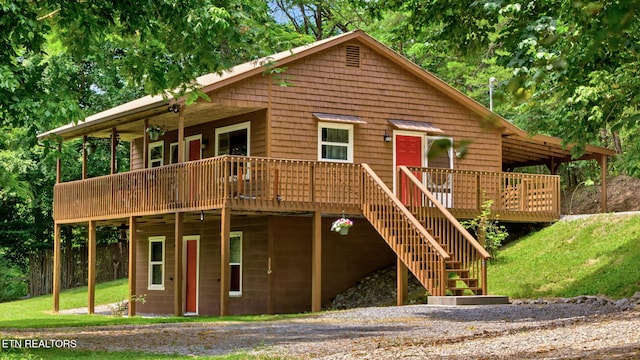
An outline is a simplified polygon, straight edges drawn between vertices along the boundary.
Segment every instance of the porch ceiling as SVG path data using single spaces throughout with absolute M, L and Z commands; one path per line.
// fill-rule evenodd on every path
M 96 138 L 110 138 L 112 130 L 115 126 L 120 139 L 124 141 L 131 141 L 144 136 L 144 120 L 149 119 L 149 125 L 159 125 L 167 131 L 177 130 L 180 113 L 169 112 L 169 102 L 156 105 L 152 108 L 115 118 L 102 121 L 81 122 L 77 125 L 58 131 L 58 135 L 67 140 L 87 135 Z M 229 117 L 253 112 L 265 108 L 261 107 L 239 107 L 207 102 L 199 102 L 183 108 L 185 127 L 192 126 Z
M 601 147 L 587 145 L 585 152 L 580 158 L 572 159 L 571 152 L 572 146 L 563 146 L 560 139 L 554 137 L 542 135 L 537 135 L 532 137 L 515 134 L 503 135 L 502 158 L 503 156 L 503 167 L 508 168 L 514 168 L 535 165 L 545 165 L 553 163 L 557 164 L 579 160 L 599 159 L 602 156 L 611 156 L 617 154 L 613 150 Z

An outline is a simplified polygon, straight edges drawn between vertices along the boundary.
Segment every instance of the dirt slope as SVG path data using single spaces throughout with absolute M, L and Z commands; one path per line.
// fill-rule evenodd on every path
M 608 212 L 640 211 L 640 179 L 624 175 L 609 178 L 607 182 Z M 581 185 L 576 188 L 570 188 L 563 192 L 562 197 L 562 215 L 577 214 L 591 214 L 600 212 L 600 198 L 601 188 L 600 183 L 592 186 L 587 186 Z

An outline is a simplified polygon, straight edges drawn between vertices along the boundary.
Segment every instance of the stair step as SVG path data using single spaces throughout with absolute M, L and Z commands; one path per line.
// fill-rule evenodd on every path
M 478 280 L 477 278 L 467 278 L 469 277 L 464 278 L 460 277 L 461 278 L 453 278 L 447 279 L 448 283 L 449 283 L 453 284 L 450 286 L 454 287 L 458 281 L 459 281 L 463 282 L 469 286 L 477 286 Z

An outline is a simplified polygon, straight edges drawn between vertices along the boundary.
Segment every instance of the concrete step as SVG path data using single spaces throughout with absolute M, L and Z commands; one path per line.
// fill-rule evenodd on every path
M 477 295 L 473 296 L 429 296 L 427 300 L 428 305 L 444 305 L 448 306 L 471 305 L 485 305 L 506 304 L 510 304 L 508 296 L 486 295 Z

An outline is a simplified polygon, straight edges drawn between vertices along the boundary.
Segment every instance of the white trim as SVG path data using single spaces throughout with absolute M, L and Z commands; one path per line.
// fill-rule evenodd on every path
M 250 147 L 251 137 L 250 133 L 251 133 L 250 129 L 251 121 L 240 123 L 222 127 L 216 128 L 214 133 L 215 139 L 215 156 L 219 156 L 219 143 L 218 139 L 219 135 L 239 130 L 247 129 L 247 152 L 246 156 L 250 156 Z
M 453 169 L 454 168 L 453 157 L 454 156 L 453 149 L 453 144 L 454 140 L 453 137 L 447 136 L 427 136 L 426 138 L 427 142 L 426 145 L 427 149 L 427 153 L 425 154 L 425 158 L 424 163 L 426 164 L 425 167 L 428 167 L 428 151 L 430 150 L 431 144 L 434 141 L 445 139 L 450 141 L 450 145 L 451 145 L 448 150 L 449 152 L 449 161 L 450 159 L 449 169 Z
M 183 162 L 189 161 L 188 160 L 188 156 L 189 142 L 195 140 L 200 140 L 200 145 L 201 143 L 200 150 L 199 159 L 202 159 L 202 134 L 196 134 L 198 135 L 194 135 L 187 137 L 184 138 L 184 142 L 185 150 L 183 156 Z M 173 155 L 174 148 L 178 146 L 178 142 L 173 142 L 170 144 L 169 161 L 170 164 L 174 164 Z
M 184 304 L 183 313 L 186 314 L 192 314 L 197 315 L 199 312 L 199 301 L 200 279 L 200 235 L 189 235 L 187 236 L 183 236 L 183 277 L 186 281 L 183 281 L 183 295 L 185 300 L 183 306 Z M 187 241 L 196 241 L 196 305 L 196 309 L 195 313 L 186 313 L 186 301 L 187 295 L 186 291 L 187 275 Z
M 155 161 L 160 161 L 159 167 L 164 165 L 164 140 L 160 140 L 160 141 L 153 142 L 148 145 L 148 155 L 147 153 L 148 159 L 148 168 L 152 168 L 152 162 Z M 152 153 L 152 149 L 160 146 L 161 150 L 162 157 L 158 159 L 152 159 L 151 155 Z
M 348 124 L 328 122 L 318 122 L 318 132 L 317 141 L 318 145 L 317 149 L 318 153 L 318 161 L 336 162 L 343 163 L 353 163 L 354 145 L 354 128 L 353 124 Z M 348 130 L 348 143 L 344 143 L 322 142 L 322 128 Z M 347 146 L 347 160 L 333 159 L 326 159 L 322 157 L 322 145 Z
M 165 276 L 166 245 L 165 247 L 166 236 L 152 236 L 148 238 L 148 250 L 149 254 L 148 259 L 148 290 L 165 290 L 164 282 Z M 152 252 L 152 248 L 151 244 L 154 242 L 160 242 L 162 245 L 162 259 L 160 262 L 162 274 L 162 284 L 152 284 L 152 277 L 153 273 L 152 269 L 152 265 L 157 265 L 158 261 L 152 262 L 151 258 Z
M 231 239 L 235 237 L 239 237 L 240 245 L 240 261 L 239 266 L 240 264 L 239 285 L 239 291 L 229 291 L 229 296 L 234 297 L 241 297 L 243 288 L 243 231 L 231 231 L 229 237 L 231 244 Z M 230 265 L 239 263 L 232 263 L 231 264 L 231 260 L 229 264 Z

